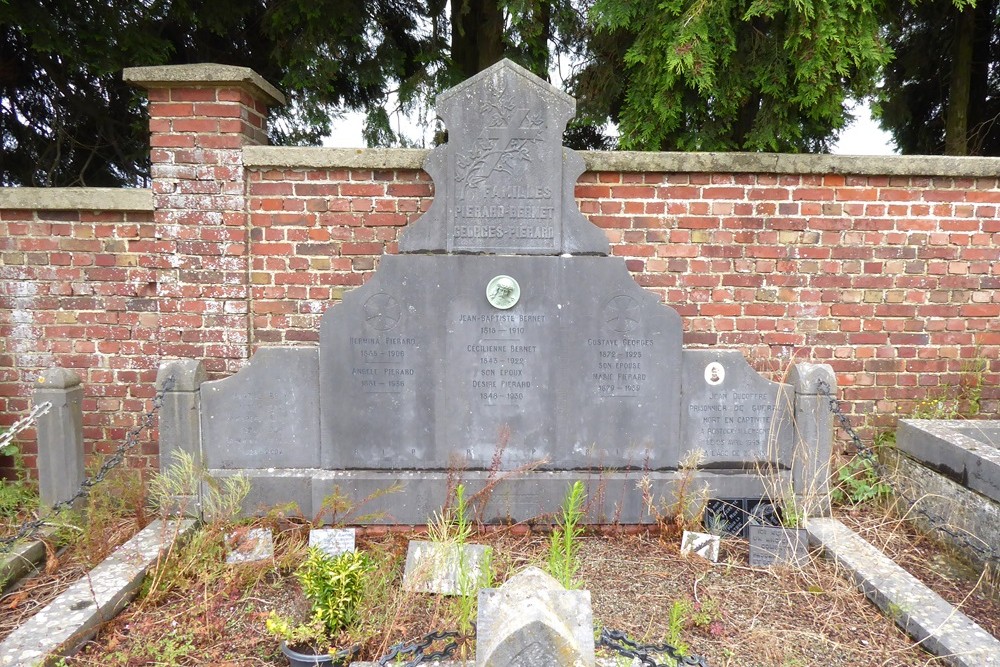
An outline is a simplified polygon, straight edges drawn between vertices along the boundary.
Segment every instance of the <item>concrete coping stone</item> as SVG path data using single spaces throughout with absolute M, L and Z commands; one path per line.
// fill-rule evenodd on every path
M 780 174 L 912 176 L 982 177 L 995 178 L 1000 171 L 1000 158 L 990 157 L 914 156 L 850 156 L 815 154 L 717 153 L 611 151 L 578 151 L 589 171 L 605 171 L 667 173 L 753 173 Z M 416 149 L 246 146 L 244 150 L 244 164 L 251 168 L 310 169 L 314 168 L 401 169 L 421 169 L 430 149 Z
M 940 657 L 944 664 L 960 667 L 992 667 L 1000 665 L 1000 641 L 891 560 L 875 547 L 835 518 L 811 519 L 807 526 L 811 543 L 822 547 L 826 555 L 844 569 L 866 596 L 895 621 L 897 625 L 920 643 L 924 649 Z
M 113 618 L 137 592 L 148 569 L 176 540 L 189 534 L 197 524 L 192 520 L 155 521 L 113 552 L 108 558 L 71 586 L 6 638 L 0 645 L 0 666 L 32 667 L 50 664 L 54 658 L 71 651 L 95 631 L 99 625 Z
M 81 385 L 81 378 L 72 370 L 59 367 L 54 367 L 44 370 L 38 377 L 36 381 L 38 388 L 47 389 L 67 389 Z
M 197 87 L 220 87 L 233 86 L 244 90 L 257 99 L 271 106 L 286 104 L 286 98 L 279 90 L 250 68 L 245 67 L 210 63 L 136 67 L 125 68 L 122 73 L 124 81 L 146 89 Z
M 95 211 L 153 211 L 153 198 L 151 189 L 128 188 L 84 187 L 46 188 L 34 187 L 8 187 L 0 189 L 0 209 L 11 210 L 62 210 Z

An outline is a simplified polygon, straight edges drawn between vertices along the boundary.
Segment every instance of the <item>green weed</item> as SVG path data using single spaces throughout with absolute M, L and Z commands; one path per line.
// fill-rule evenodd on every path
M 578 480 L 570 486 L 563 503 L 561 516 L 557 518 L 557 524 L 553 529 L 549 544 L 548 567 L 549 573 L 567 589 L 578 588 L 582 585 L 575 577 L 580 566 L 579 551 L 579 539 L 583 531 L 580 523 L 583 517 L 583 505 L 586 497 L 584 483 Z

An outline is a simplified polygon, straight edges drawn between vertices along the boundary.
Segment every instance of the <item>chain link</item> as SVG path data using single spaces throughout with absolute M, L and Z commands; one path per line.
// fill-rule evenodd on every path
M 390 663 L 403 667 L 414 667 L 423 662 L 431 662 L 450 657 L 457 649 L 461 643 L 475 636 L 475 628 L 469 636 L 463 636 L 455 631 L 444 631 L 431 633 L 418 640 L 410 642 L 401 642 L 390 647 L 388 652 L 376 662 L 381 667 L 385 667 Z M 425 653 L 434 643 L 444 641 L 444 647 L 436 652 Z M 393 662 L 404 656 L 412 656 L 412 659 L 405 663 Z
M 659 644 L 640 644 L 631 639 L 623 632 L 603 628 L 596 646 L 608 648 L 621 655 L 630 658 L 637 659 L 646 667 L 663 667 L 650 656 L 654 654 L 664 654 L 668 656 L 674 665 L 692 665 L 702 667 L 708 667 L 707 660 L 700 656 L 694 655 L 686 656 L 675 647 L 667 643 Z
M 152 427 L 155 415 L 162 406 L 164 395 L 174 387 L 174 377 L 168 377 L 161 388 L 156 392 L 152 401 L 152 408 L 144 414 L 139 424 L 126 433 L 125 440 L 103 463 L 97 472 L 92 477 L 84 479 L 79 488 L 70 498 L 56 503 L 49 509 L 46 516 L 23 523 L 14 535 L 0 540 L 0 554 L 9 551 L 15 542 L 36 532 L 47 523 L 47 517 L 53 515 L 60 510 L 72 507 L 77 501 L 88 497 L 93 487 L 103 481 L 112 470 L 124 461 L 126 453 L 138 446 L 140 434 Z
M 40 404 L 33 406 L 30 412 L 12 425 L 2 434 L 0 434 L 0 449 L 8 445 L 16 435 L 30 427 L 38 418 L 46 414 L 51 409 L 52 404 L 46 401 Z
M 857 455 L 869 462 L 881 482 L 889 486 L 894 494 L 906 504 L 908 514 L 913 513 L 923 516 L 934 529 L 947 535 L 958 544 L 967 548 L 980 556 L 983 560 L 996 565 L 1000 565 L 1000 553 L 991 546 L 980 541 L 974 541 L 964 532 L 954 530 L 946 518 L 934 513 L 922 506 L 918 506 L 917 499 L 911 497 L 894 483 L 888 469 L 878 458 L 873 449 L 865 445 L 851 424 L 833 393 L 829 384 L 821 379 L 817 381 L 817 390 L 828 399 L 831 412 L 837 419 L 840 426 L 850 439 Z

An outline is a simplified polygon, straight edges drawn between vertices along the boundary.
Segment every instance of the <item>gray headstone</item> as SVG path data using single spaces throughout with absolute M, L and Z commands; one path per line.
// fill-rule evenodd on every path
M 470 544 L 439 543 L 428 541 L 410 540 L 408 548 L 404 572 L 403 586 L 405 590 L 446 595 L 457 595 L 478 592 L 484 566 L 489 568 L 489 560 L 492 548 L 484 545 Z
M 562 146 L 562 132 L 575 111 L 575 100 L 507 59 L 438 96 L 437 114 L 444 119 L 449 133 L 448 143 L 435 149 L 425 162 L 425 168 L 435 181 L 436 195 L 430 211 L 401 233 L 400 252 L 480 253 L 545 255 L 574 254 L 608 254 L 607 236 L 580 213 L 575 203 L 574 184 L 584 168 L 580 157 Z
M 513 577 L 498 589 L 482 589 L 479 598 L 477 630 L 476 667 L 591 667 L 595 664 L 593 618 L 589 590 L 565 590 L 553 577 L 534 567 L 529 567 Z
M 374 277 L 324 314 L 321 325 L 322 463 L 326 468 L 387 469 L 449 469 L 458 461 L 466 470 L 487 469 L 502 438 L 506 441 L 505 464 L 514 467 L 548 459 L 547 469 L 614 467 L 657 469 L 676 467 L 679 456 L 679 404 L 682 330 L 679 315 L 637 285 L 619 260 L 598 257 L 550 258 L 477 256 L 384 256 Z M 520 285 L 519 301 L 503 310 L 489 303 L 487 285 L 500 275 L 512 277 Z
M 749 530 L 749 564 L 754 567 L 765 567 L 775 564 L 784 564 L 800 567 L 808 561 L 808 532 L 804 529 L 788 529 L 777 527 L 750 525 Z
M 309 530 L 309 546 L 317 548 L 332 558 L 347 552 L 355 551 L 356 530 L 352 528 L 325 528 Z
M 215 469 L 312 468 L 319 467 L 319 377 L 318 350 L 314 348 L 262 348 L 256 352 L 248 364 L 235 375 L 221 380 L 201 384 L 203 454 L 206 466 Z
M 739 351 L 723 350 L 685 350 L 681 419 L 684 447 L 705 451 L 704 468 L 731 466 L 735 464 L 773 462 L 787 468 L 792 465 L 793 425 L 793 396 L 789 386 L 768 381 L 753 370 Z
M 273 557 L 274 553 L 273 537 L 270 529 L 261 528 L 245 529 L 236 530 L 226 535 L 225 541 L 227 550 L 226 564 L 238 564 L 265 560 Z

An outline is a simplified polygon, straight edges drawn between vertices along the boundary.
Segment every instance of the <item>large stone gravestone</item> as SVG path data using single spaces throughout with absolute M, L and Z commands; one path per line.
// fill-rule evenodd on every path
M 439 112 L 449 128 L 449 142 L 432 151 L 425 164 L 437 190 L 430 210 L 402 232 L 399 255 L 383 257 L 373 277 L 323 314 L 318 348 L 262 349 L 237 376 L 202 385 L 201 442 L 193 445 L 214 475 L 247 474 L 255 487 L 246 509 L 294 500 L 309 515 L 338 487 L 384 522 L 423 523 L 444 502 L 451 478 L 460 477 L 472 496 L 487 486 L 492 500 L 478 518 L 499 521 L 523 520 L 556 511 L 569 483 L 582 478 L 588 486 L 590 521 L 650 521 L 635 486 L 641 476 L 650 476 L 657 490 L 673 482 L 686 451 L 700 448 L 706 456 L 695 476 L 708 482 L 713 497 L 759 497 L 790 484 L 797 450 L 817 448 L 816 438 L 801 443 L 797 396 L 791 386 L 767 381 L 752 370 L 738 351 L 684 350 L 679 314 L 634 283 L 621 258 L 609 257 L 607 237 L 577 210 L 573 187 L 584 166 L 578 155 L 561 145 L 562 132 L 574 109 L 574 100 L 507 60 L 439 96 Z M 400 494 L 380 496 L 380 489 L 401 485 Z M 167 432 L 188 433 L 199 429 L 177 426 Z

